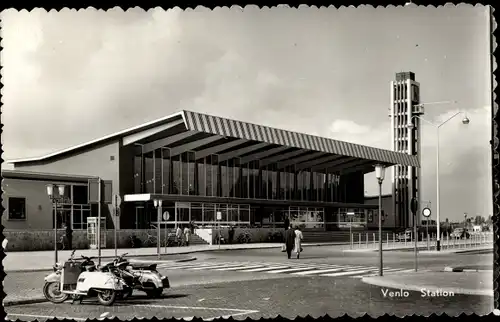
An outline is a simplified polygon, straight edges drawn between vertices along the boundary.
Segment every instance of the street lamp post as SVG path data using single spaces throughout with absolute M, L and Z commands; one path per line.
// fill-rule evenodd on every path
M 161 230 L 160 225 L 162 217 L 162 200 L 160 199 L 154 199 L 154 205 L 157 209 L 157 253 L 158 259 L 161 259 L 161 244 L 160 246 L 161 238 Z
M 437 191 L 436 192 L 437 196 L 436 201 L 436 219 L 437 231 L 436 250 L 440 252 L 440 195 L 439 164 L 439 131 L 442 126 L 460 114 L 464 114 L 464 119 L 463 117 L 462 122 L 465 126 L 471 122 L 464 112 L 459 111 L 441 123 L 440 124 L 436 124 L 425 119 L 417 115 L 412 116 L 407 126 L 410 130 L 414 128 L 413 119 L 417 118 L 436 128 L 437 137 L 436 140 L 436 187 Z
M 57 218 L 57 204 L 63 202 L 64 200 L 65 189 L 65 185 L 56 185 L 50 184 L 46 186 L 47 194 L 52 203 L 54 212 L 54 263 L 57 264 L 58 260 L 58 251 L 57 242 L 58 244 L 57 235 L 57 227 L 58 223 Z
M 382 243 L 382 185 L 385 175 L 385 167 L 379 164 L 375 166 L 375 171 L 376 177 L 378 181 L 379 187 L 379 197 L 378 208 L 379 242 L 379 276 L 383 276 L 383 259 L 382 250 L 383 252 Z

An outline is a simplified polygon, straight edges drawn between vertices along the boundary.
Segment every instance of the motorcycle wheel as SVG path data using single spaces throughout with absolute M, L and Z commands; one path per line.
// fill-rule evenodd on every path
M 157 298 L 161 296 L 163 292 L 163 288 L 156 288 L 158 289 L 148 291 L 146 292 L 147 296 L 153 298 Z
M 62 303 L 68 299 L 69 295 L 60 292 L 60 283 L 58 282 L 48 282 L 50 283 L 45 283 L 45 284 L 43 288 L 43 293 L 46 299 L 53 303 L 58 303 L 56 304 Z
M 117 292 L 113 290 L 102 290 L 97 293 L 97 297 L 100 304 L 105 306 L 109 306 L 113 305 L 115 301 L 117 296 Z

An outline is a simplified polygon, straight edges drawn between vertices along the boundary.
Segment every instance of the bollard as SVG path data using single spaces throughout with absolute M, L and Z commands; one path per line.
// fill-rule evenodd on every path
M 369 234 L 367 233 L 366 233 L 366 247 L 368 250 L 369 245 L 368 247 L 369 238 Z
M 447 239 L 447 249 L 449 249 L 449 235 L 448 233 L 446 237 Z
M 361 249 L 361 242 L 362 236 L 361 238 L 361 233 L 358 233 L 359 239 L 359 249 Z
M 377 234 L 373 233 L 373 245 L 375 248 L 376 244 L 376 235 Z
M 387 248 L 389 248 L 389 235 L 390 234 L 386 233 L 387 244 Z
M 395 237 L 395 233 L 393 233 L 393 247 L 396 247 Z

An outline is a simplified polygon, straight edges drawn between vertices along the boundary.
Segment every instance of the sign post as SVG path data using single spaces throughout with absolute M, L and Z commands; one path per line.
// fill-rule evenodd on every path
M 350 245 L 351 249 L 353 248 L 353 244 L 352 227 L 352 218 L 354 217 L 355 213 L 353 212 L 347 212 L 347 216 L 349 217 L 349 221 L 350 235 Z
M 168 239 L 168 234 L 167 225 L 168 221 L 170 218 L 169 212 L 167 211 L 165 211 L 162 216 L 164 221 L 165 221 L 165 234 L 166 238 L 165 243 L 165 256 L 167 253 L 167 246 L 169 238 Z
M 119 256 L 117 254 L 117 223 L 119 219 L 119 208 L 121 204 L 121 197 L 117 194 L 116 193 L 113 197 L 113 206 L 115 214 L 114 223 L 114 239 L 115 257 Z
M 429 234 L 428 230 L 430 217 L 431 215 L 431 210 L 427 207 L 422 210 L 422 214 L 425 218 L 426 216 L 426 230 L 427 246 L 427 250 L 430 250 L 429 238 Z
M 218 224 L 218 238 L 219 250 L 220 248 L 221 237 L 220 232 L 221 234 L 220 229 L 220 222 L 222 218 L 222 214 L 219 210 L 218 212 L 217 210 L 216 217 Z
M 417 218 L 418 202 L 416 198 L 412 198 L 411 201 L 410 205 L 410 209 L 413 214 L 414 222 L 414 234 L 415 242 L 414 246 L 415 260 L 415 264 L 414 262 L 415 268 L 415 272 L 417 272 L 418 268 L 418 241 L 417 222 Z

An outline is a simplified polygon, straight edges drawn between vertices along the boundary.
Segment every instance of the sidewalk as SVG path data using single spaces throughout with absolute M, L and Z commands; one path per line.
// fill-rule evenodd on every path
M 51 270 L 54 263 L 54 251 L 33 251 L 29 252 L 6 252 L 6 256 L 3 262 L 5 272 L 36 271 L 46 271 Z M 198 245 L 179 247 L 168 247 L 166 256 L 164 247 L 161 248 L 162 260 L 174 260 L 178 258 L 172 258 L 173 255 L 183 255 L 201 252 L 224 250 L 264 249 L 271 248 L 281 248 L 282 243 L 251 243 L 249 244 L 241 244 L 219 245 Z M 118 255 L 128 253 L 127 257 L 131 258 L 157 255 L 157 247 L 151 248 L 140 248 L 118 249 Z M 84 249 L 75 251 L 76 257 L 84 256 L 95 257 L 99 256 L 97 250 Z M 101 249 L 101 257 L 107 261 L 114 258 L 114 249 Z M 346 243 L 303 243 L 303 247 L 320 246 L 336 246 L 346 245 Z M 66 250 L 58 252 L 58 259 L 61 263 L 70 257 L 71 251 Z
M 488 296 L 494 296 L 492 273 L 477 272 L 473 273 L 461 273 L 451 274 L 447 272 L 412 272 L 414 273 L 397 274 L 393 274 L 386 276 L 381 276 L 363 277 L 362 280 L 365 283 L 380 287 L 406 291 L 413 291 L 420 292 L 424 298 L 426 292 L 435 292 L 436 296 L 450 296 L 458 294 Z
M 418 245 L 418 249 L 420 254 L 445 254 L 462 253 L 482 251 L 493 250 L 493 245 L 485 245 L 473 247 L 448 249 L 443 249 L 443 247 L 440 251 L 434 250 L 428 250 L 427 246 Z M 383 244 L 383 252 L 392 251 L 414 251 L 414 245 L 410 245 L 404 246 L 405 245 L 397 246 L 392 246 L 387 247 L 387 244 Z M 368 248 L 363 248 L 345 249 L 344 252 L 378 252 L 378 246 L 372 246 Z

